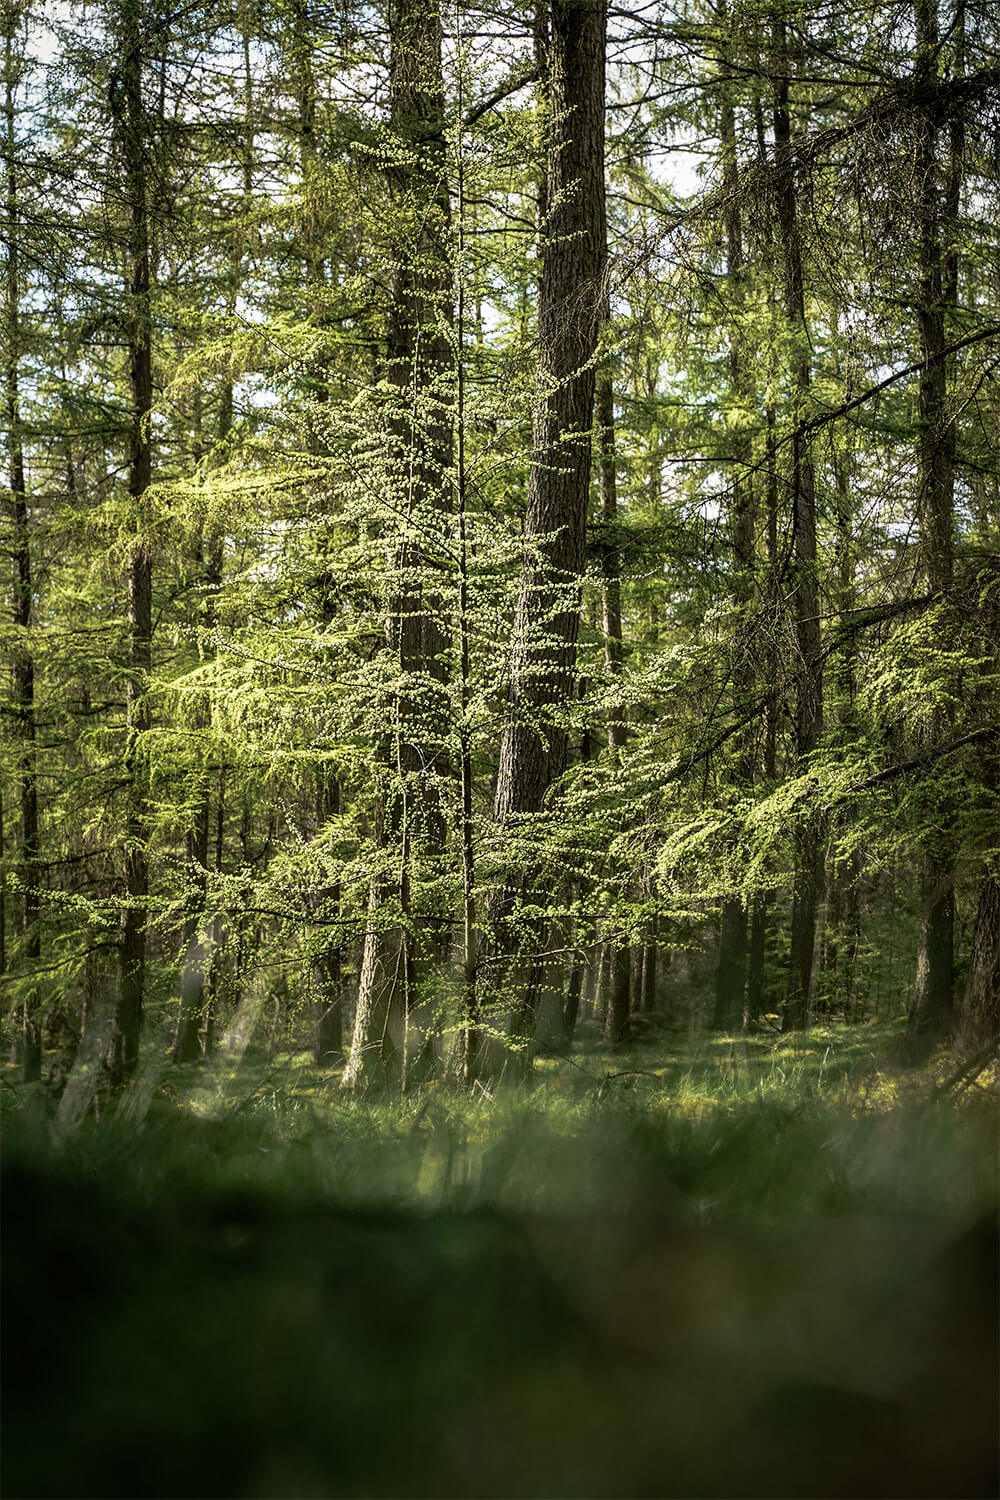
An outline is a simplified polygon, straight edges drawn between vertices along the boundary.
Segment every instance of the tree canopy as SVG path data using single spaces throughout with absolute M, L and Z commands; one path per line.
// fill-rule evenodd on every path
M 193 1063 L 222 1044 L 308 1047 L 350 1087 L 400 1085 L 438 1069 L 472 1081 L 526 1068 L 540 1047 L 570 1047 L 581 1006 L 615 1043 L 658 1027 L 801 1029 L 823 1016 L 907 1015 L 913 1047 L 996 1036 L 1000 962 L 1000 462 L 998 458 L 1000 35 L 986 0 L 832 4 L 778 0 L 668 0 L 622 9 L 587 0 L 529 6 L 308 0 L 106 0 L 84 7 L 17 0 L 4 9 L 4 327 L 10 589 L 2 718 L 2 996 L 24 1077 L 53 1082 L 69 1120 L 145 1066 Z

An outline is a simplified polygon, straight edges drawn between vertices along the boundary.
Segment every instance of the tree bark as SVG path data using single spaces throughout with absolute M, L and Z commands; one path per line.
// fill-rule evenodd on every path
M 932 113 L 917 115 L 916 170 L 918 232 L 920 244 L 920 279 L 917 310 L 920 352 L 924 364 L 919 376 L 919 433 L 917 445 L 917 508 L 923 564 L 930 593 L 946 594 L 952 584 L 954 563 L 953 522 L 954 498 L 955 428 L 947 414 L 946 307 L 957 291 L 957 261 L 954 251 L 945 256 L 941 240 L 937 127 Z M 948 813 L 943 809 L 940 829 L 926 844 L 921 855 L 918 954 L 910 1023 L 911 1033 L 932 1041 L 950 1032 L 954 1022 L 954 854 L 947 829 Z M 916 72 L 925 81 L 936 68 L 939 48 L 937 0 L 915 0 Z
M 981 882 L 973 934 L 961 1029 L 961 1041 L 968 1047 L 982 1047 L 991 1040 L 1000 1041 L 1000 879 L 986 871 Z
M 598 432 L 601 514 L 603 541 L 601 560 L 603 580 L 602 597 L 606 668 L 611 685 L 616 690 L 623 673 L 624 661 L 621 596 L 620 546 L 617 531 L 617 467 L 615 443 L 613 380 L 603 372 L 596 382 L 596 413 Z M 609 712 L 607 730 L 608 745 L 613 755 L 627 742 L 627 728 L 623 706 L 617 698 L 613 698 Z
M 112 76 L 110 94 L 113 129 L 122 164 L 122 188 L 128 217 L 125 262 L 125 322 L 129 367 L 128 491 L 132 505 L 132 535 L 127 560 L 128 622 L 128 669 L 126 683 L 126 739 L 124 767 L 127 786 L 124 834 L 124 901 L 118 942 L 119 988 L 112 1073 L 117 1084 L 133 1074 L 138 1058 L 145 984 L 149 813 L 145 738 L 150 728 L 149 689 L 152 631 L 152 553 L 147 495 L 151 480 L 152 340 L 150 300 L 151 272 L 145 150 L 146 126 L 142 98 L 143 59 L 139 15 L 135 0 L 125 0 L 116 15 L 118 56 Z
M 568 741 L 557 712 L 572 694 L 584 556 L 595 381 L 593 363 L 605 293 L 604 89 L 606 10 L 603 1 L 555 0 L 551 6 L 546 81 L 549 106 L 548 214 L 539 302 L 539 360 L 519 597 L 514 628 L 514 649 L 492 818 L 497 830 L 506 835 L 541 812 L 547 793 L 564 771 Z M 543 945 L 537 922 L 523 936 L 518 930 L 517 908 L 521 897 L 539 882 L 539 870 L 504 871 L 488 902 L 489 948 L 480 965 L 484 1008 L 505 1007 L 516 954 L 524 936 L 536 950 Z M 532 1034 L 538 982 L 531 966 L 515 1000 L 514 1033 L 528 1038 Z
M 19 205 L 15 132 L 15 71 L 13 46 L 17 7 L 10 8 L 5 35 L 5 141 L 7 244 L 5 296 L 5 402 L 7 423 L 13 574 L 13 620 L 17 633 L 13 665 L 14 722 L 18 741 L 17 755 L 20 815 L 18 850 L 18 877 L 22 889 L 23 913 L 21 952 L 26 974 L 26 991 L 21 1010 L 21 1077 L 27 1083 L 41 1078 L 42 1048 L 37 967 L 41 954 L 39 880 L 39 839 L 34 662 L 30 637 L 32 622 L 32 566 L 30 528 L 21 425 L 19 387 L 20 322 Z
M 790 367 L 794 430 L 790 484 L 794 560 L 793 577 L 798 677 L 796 716 L 796 747 L 800 766 L 817 747 L 823 726 L 823 689 L 817 569 L 815 476 L 809 436 L 799 431 L 811 403 L 811 378 L 797 190 L 791 129 L 786 29 L 783 19 L 775 25 L 776 72 L 773 114 L 777 216 L 782 258 L 784 316 L 791 344 Z M 807 816 L 797 838 L 788 983 L 782 1024 L 785 1031 L 807 1025 L 813 970 L 817 914 L 822 882 L 822 847 L 815 818 Z
M 751 591 L 754 566 L 754 511 L 752 487 L 745 474 L 748 459 L 747 444 L 741 425 L 736 425 L 729 460 L 731 498 L 729 518 L 732 553 L 732 599 L 734 627 L 732 646 L 732 687 L 737 703 L 744 701 L 751 687 L 746 640 L 745 614 Z M 714 1029 L 733 1030 L 742 1026 L 746 980 L 747 914 L 744 898 L 736 894 L 723 901 L 720 925 L 720 941 L 712 1022 Z M 724 232 L 726 248 L 728 293 L 734 314 L 740 306 L 744 276 L 744 262 L 734 108 L 728 88 L 723 94 L 720 122 L 720 142 L 725 199 Z M 740 330 L 733 328 L 729 340 L 729 398 L 738 406 L 746 402 L 746 374 L 740 346 Z M 745 788 L 753 781 L 753 762 L 748 736 L 745 730 L 737 749 L 734 779 L 737 788 Z M 724 2 L 719 7 L 720 23 L 725 27 L 728 8 Z M 719 61 L 723 71 L 728 68 L 725 48 Z
M 386 648 L 398 661 L 400 686 L 385 714 L 391 726 L 379 749 L 383 775 L 376 835 L 383 861 L 371 884 L 354 1032 L 342 1084 L 349 1088 L 386 1081 L 397 1052 L 391 1029 L 391 1014 L 414 1007 L 417 963 L 420 957 L 411 920 L 409 866 L 415 851 L 439 852 L 445 839 L 440 793 L 436 778 L 444 764 L 447 709 L 443 694 L 448 643 L 440 597 L 426 582 L 421 534 L 428 509 L 442 515 L 451 507 L 447 481 L 452 457 L 452 375 L 454 362 L 448 330 L 453 324 L 452 269 L 448 246 L 450 207 L 445 155 L 441 17 L 438 6 L 419 0 L 394 0 L 390 7 L 390 114 L 401 155 L 389 170 L 390 188 L 398 203 L 401 231 L 395 247 L 387 338 L 386 377 L 396 395 L 389 423 L 389 480 L 404 519 L 390 546 L 390 563 L 396 582 L 386 624 Z M 427 943 L 431 950 L 441 935 L 434 932 Z
M 607 1011 L 604 1024 L 603 1039 L 606 1045 L 616 1046 L 627 1039 L 629 1031 L 632 956 L 630 943 L 623 939 L 615 943 L 610 978 L 610 986 Z

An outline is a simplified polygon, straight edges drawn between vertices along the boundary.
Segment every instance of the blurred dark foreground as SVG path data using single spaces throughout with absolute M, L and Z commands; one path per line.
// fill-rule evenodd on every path
M 368 1496 L 986 1497 L 997 1494 L 997 1251 L 995 1138 L 989 1115 L 846 1119 L 761 1108 L 741 1116 L 675 1124 L 609 1108 L 561 1130 L 526 1113 L 477 1143 L 466 1124 L 417 1116 L 403 1129 L 326 1124 L 281 1141 L 253 1119 L 222 1125 L 166 1112 L 136 1136 L 96 1127 L 56 1146 L 44 1130 L 8 1124 L 4 1179 L 5 1497 L 71 1500 Z

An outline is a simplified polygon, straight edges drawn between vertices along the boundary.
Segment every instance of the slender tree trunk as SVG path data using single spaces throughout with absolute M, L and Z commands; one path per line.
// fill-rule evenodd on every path
M 199 939 L 206 897 L 210 818 L 210 804 L 206 790 L 200 796 L 193 822 L 187 836 L 187 853 L 192 885 L 183 931 L 184 956 L 181 977 L 181 1004 L 173 1055 L 174 1063 L 192 1062 L 202 1055 L 200 1033 L 204 1017 L 208 956 Z
M 222 982 L 222 957 L 226 934 L 222 915 L 217 912 L 213 918 L 211 932 L 212 956 L 208 976 L 205 1004 L 204 1055 L 209 1057 L 215 1048 L 219 999 Z M 219 768 L 215 816 L 213 866 L 217 876 L 222 874 L 225 849 L 226 775 L 224 765 Z
M 590 472 L 594 389 L 593 359 L 605 293 L 604 94 L 606 15 L 605 4 L 552 0 L 546 81 L 549 110 L 548 214 L 539 302 L 539 365 L 520 588 L 514 631 L 514 650 L 493 812 L 494 827 L 509 834 L 541 812 L 546 794 L 563 773 L 567 750 L 566 733 L 553 714 L 572 694 Z M 541 879 L 538 869 L 504 873 L 489 899 L 490 949 L 480 966 L 485 1001 L 491 1008 L 506 1004 L 515 956 L 522 941 L 517 914 L 519 899 Z M 527 980 L 515 997 L 514 1034 L 532 1035 L 538 980 L 530 964 Z M 540 949 L 543 936 L 536 923 L 526 935 L 528 944 Z
M 383 786 L 376 832 L 382 859 L 371 886 L 354 1033 L 342 1083 L 351 1088 L 385 1080 L 397 1051 L 390 1020 L 397 1008 L 408 1014 L 415 1005 L 417 963 L 439 947 L 439 934 L 433 933 L 422 955 L 417 948 L 411 919 L 409 865 L 416 851 L 438 857 L 443 846 L 444 826 L 439 786 L 423 764 L 444 765 L 447 709 L 443 693 L 448 645 L 441 600 L 425 580 L 422 530 L 428 509 L 443 514 L 450 508 L 448 480 L 452 454 L 452 403 L 450 387 L 454 361 L 447 330 L 453 325 L 452 270 L 448 244 L 450 208 L 443 135 L 442 28 L 439 8 L 419 0 L 392 0 L 390 7 L 390 112 L 401 158 L 389 168 L 390 187 L 400 204 L 401 232 L 395 255 L 388 326 L 386 376 L 398 396 L 389 434 L 390 481 L 404 517 L 389 560 L 397 582 L 386 625 L 386 648 L 398 661 L 400 687 L 387 711 L 393 727 L 382 743 Z
M 917 447 L 917 507 L 924 567 L 930 592 L 946 596 L 953 579 L 953 539 L 955 428 L 947 413 L 948 363 L 942 356 L 946 345 L 946 307 L 957 291 L 957 261 L 954 249 L 946 255 L 942 246 L 939 200 L 937 129 L 931 110 L 917 117 L 917 209 L 920 246 L 920 282 L 917 311 L 921 359 L 925 361 L 919 377 L 919 435 Z M 947 827 L 948 811 L 941 809 L 941 831 L 929 840 L 922 851 L 919 892 L 920 918 L 916 975 L 910 1018 L 910 1031 L 931 1041 L 951 1031 L 954 1020 L 954 853 Z M 938 57 L 937 0 L 914 0 L 918 77 L 929 84 L 935 75 Z M 953 191 L 957 198 L 956 162 L 952 161 Z M 961 139 L 952 136 L 953 151 L 961 148 Z
M 752 909 L 747 940 L 747 964 L 746 1017 L 749 1025 L 757 1024 L 765 1012 L 766 994 L 766 953 L 768 932 L 770 923 L 771 892 L 761 892 L 756 896 Z
M 5 139 L 7 243 L 5 298 L 5 402 L 7 423 L 13 574 L 13 622 L 17 632 L 13 663 L 13 693 L 17 754 L 20 812 L 18 873 L 23 895 L 22 959 L 27 972 L 27 987 L 22 1007 L 21 1042 L 21 1076 L 26 1083 L 41 1078 L 42 1050 L 37 967 L 41 955 L 39 881 L 39 843 L 34 666 L 30 636 L 32 621 L 32 578 L 30 530 L 19 399 L 20 310 L 18 225 L 19 207 L 15 133 L 15 70 L 13 46 L 17 7 L 11 7 L 5 34 Z
M 460 792 L 459 835 L 462 863 L 462 945 L 463 979 L 462 1012 L 465 1025 L 463 1068 L 466 1083 L 475 1079 L 482 1044 L 477 989 L 477 943 L 476 924 L 471 703 L 472 681 L 470 631 L 470 549 L 466 455 L 465 360 L 466 320 L 466 199 L 464 141 L 459 131 L 457 185 L 458 189 L 456 367 L 456 504 L 459 552 L 459 584 L 457 616 L 459 683 L 459 760 Z M 483 334 L 481 301 L 476 297 L 476 342 L 482 346 Z M 465 102 L 460 70 L 458 109 L 460 121 L 464 113 Z
M 629 1029 L 631 978 L 631 945 L 623 939 L 614 944 L 607 1012 L 604 1023 L 603 1037 L 605 1044 L 616 1046 L 628 1038 Z
M 586 964 L 585 952 L 578 946 L 580 936 L 578 915 L 579 905 L 584 886 L 582 881 L 572 881 L 570 888 L 570 916 L 567 926 L 567 940 L 571 955 L 567 986 L 562 1007 L 562 1035 L 567 1048 L 572 1045 L 580 1010 Z
M 3 788 L 0 786 L 0 980 L 7 974 L 7 882 L 5 862 L 6 856 L 6 843 Z
M 655 1013 L 657 1007 L 658 933 L 658 922 L 654 913 L 643 947 L 641 1011 L 645 1014 Z
M 765 409 L 765 533 L 770 621 L 769 640 L 765 651 L 766 677 L 771 686 L 777 683 L 778 659 L 774 641 L 778 626 L 779 591 L 777 545 L 778 513 L 778 482 L 776 456 L 776 417 L 772 406 Z M 747 957 L 746 1014 L 749 1022 L 756 1023 L 766 1013 L 768 941 L 775 893 L 766 890 L 756 893 L 750 918 Z M 777 743 L 778 695 L 772 691 L 768 697 L 763 736 L 763 774 L 768 785 L 774 785 L 777 771 Z
M 715 1003 L 712 1021 L 713 1028 L 719 1030 L 736 1030 L 742 1027 L 746 976 L 747 934 L 747 911 L 742 900 L 735 897 L 723 901 L 720 926 L 719 958 L 716 974 Z
M 613 688 L 617 688 L 623 673 L 624 659 L 621 600 L 620 544 L 617 532 L 617 468 L 615 438 L 613 385 L 609 374 L 603 372 L 596 382 L 596 415 L 598 431 L 601 516 L 603 543 L 601 559 L 603 580 L 602 599 L 606 670 Z M 627 742 L 627 729 L 622 703 L 613 697 L 609 712 L 607 732 L 609 750 L 614 754 Z
M 751 593 L 754 567 L 754 515 L 753 490 L 745 473 L 750 455 L 741 423 L 734 425 L 729 467 L 731 496 L 729 522 L 732 553 L 732 598 L 734 629 L 731 683 L 737 706 L 744 701 L 752 686 L 748 662 L 745 616 Z M 735 894 L 724 900 L 721 914 L 719 953 L 712 1024 L 716 1029 L 733 1030 L 742 1026 L 746 983 L 747 913 L 743 898 Z M 738 314 L 742 301 L 744 266 L 734 108 L 729 88 L 724 88 L 720 121 L 720 143 L 725 200 L 724 219 L 728 292 L 733 314 Z M 731 329 L 729 349 L 730 400 L 738 407 L 747 403 L 747 381 L 738 328 Z M 738 750 L 734 778 L 737 787 L 744 788 L 753 781 L 753 759 L 747 731 Z M 720 25 L 727 26 L 727 6 L 723 2 L 719 8 Z M 726 49 L 719 62 L 724 73 L 729 69 Z
M 132 536 L 127 559 L 128 623 L 128 671 L 126 683 L 126 740 L 124 766 L 127 789 L 124 835 L 124 903 L 118 944 L 119 986 L 113 1070 L 117 1083 L 132 1075 L 138 1058 L 145 984 L 149 813 L 145 741 L 150 727 L 148 692 L 151 667 L 152 615 L 152 560 L 147 493 L 151 480 L 152 351 L 150 301 L 151 270 L 145 151 L 146 128 L 142 97 L 142 41 L 136 0 L 125 0 L 116 16 L 118 52 L 110 89 L 113 127 L 122 165 L 122 186 L 128 219 L 125 262 L 125 324 L 128 350 L 130 403 L 128 488 L 132 507 Z
M 800 766 L 817 747 L 823 726 L 823 690 L 817 569 L 815 477 L 810 439 L 797 430 L 810 409 L 811 376 L 797 192 L 791 132 L 788 76 L 789 56 L 783 19 L 775 25 L 776 73 L 773 116 L 778 229 L 782 254 L 784 315 L 791 345 L 790 370 L 793 393 L 792 419 L 795 425 L 790 482 L 794 559 L 793 578 L 798 677 L 796 724 L 796 745 Z M 782 1029 L 796 1029 L 807 1024 L 812 981 L 818 907 L 823 877 L 822 846 L 815 817 L 807 818 L 799 834 L 794 882 L 788 983 Z
M 323 944 L 314 962 L 314 979 L 318 995 L 315 1040 L 315 1057 L 318 1064 L 327 1065 L 341 1054 L 343 1047 L 343 1008 L 342 943 L 338 934 Z M 321 766 L 318 772 L 317 803 L 317 825 L 322 826 L 340 814 L 340 785 L 337 774 Z M 340 882 L 333 882 L 320 893 L 320 905 L 326 920 L 332 923 L 339 922 L 342 895 Z
M 826 975 L 826 1002 L 831 1009 L 850 1015 L 854 987 L 854 968 L 858 943 L 858 914 L 857 885 L 860 875 L 860 852 L 838 864 L 828 863 L 826 883 L 826 920 L 821 962 Z M 833 458 L 835 514 L 837 532 L 836 605 L 839 618 L 846 621 L 856 605 L 854 524 L 852 494 L 853 455 L 849 446 Z M 857 741 L 858 728 L 855 710 L 856 640 L 851 632 L 841 650 L 836 671 L 836 704 L 840 742 L 845 745 Z

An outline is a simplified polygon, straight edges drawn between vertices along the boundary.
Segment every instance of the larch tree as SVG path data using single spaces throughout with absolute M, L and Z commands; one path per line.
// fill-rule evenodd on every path
M 395 670 L 379 706 L 381 782 L 375 820 L 380 867 L 371 880 L 355 1025 L 343 1081 L 351 1089 L 385 1073 L 397 1051 L 394 1010 L 406 1017 L 417 1001 L 418 966 L 431 958 L 426 941 L 417 939 L 412 922 L 410 864 L 416 856 L 441 852 L 444 834 L 440 787 L 447 727 L 447 707 L 442 689 L 448 640 L 440 595 L 431 582 L 425 559 L 435 525 L 442 526 L 451 502 L 453 355 L 452 266 L 448 243 L 450 201 L 442 67 L 442 27 L 439 9 L 416 0 L 394 0 L 390 7 L 390 113 L 387 176 L 398 218 L 391 248 L 392 263 L 385 364 L 388 391 L 386 476 L 396 517 L 386 542 L 389 599 L 385 623 L 385 651 Z
M 606 8 L 603 0 L 553 0 L 545 58 L 549 141 L 543 262 L 538 311 L 538 387 L 533 422 L 532 456 L 523 529 L 524 546 L 511 667 L 492 816 L 497 832 L 506 839 L 543 811 L 546 797 L 566 768 L 567 732 L 559 718 L 572 694 L 590 479 L 596 353 L 606 274 L 606 221 L 604 177 Z M 488 1014 L 502 1003 L 521 941 L 517 907 L 532 898 L 543 870 L 536 864 L 517 874 L 505 867 L 488 901 L 490 958 L 479 967 Z M 515 1033 L 531 1036 L 539 982 L 536 964 L 529 959 L 529 973 L 516 998 Z M 542 933 L 537 923 L 527 939 L 538 943 Z

